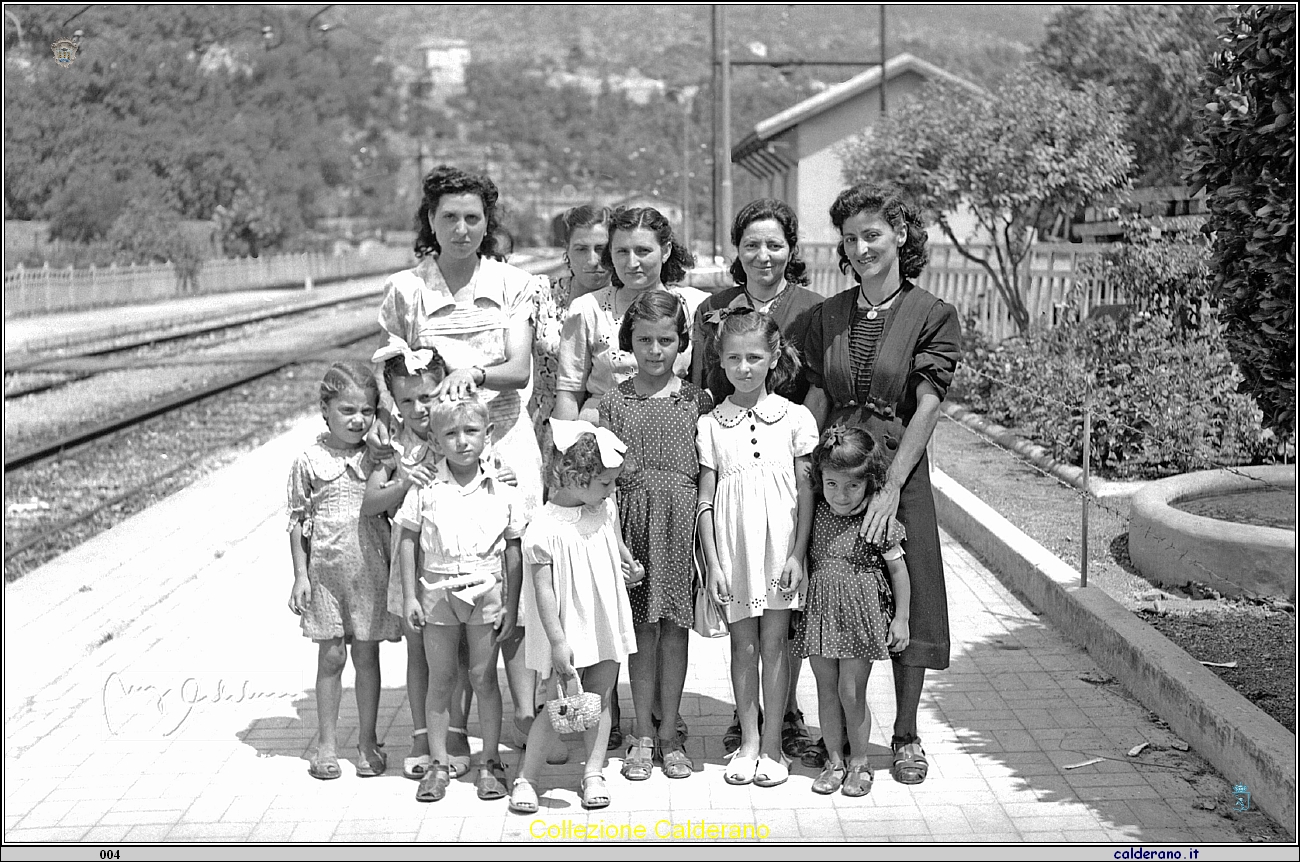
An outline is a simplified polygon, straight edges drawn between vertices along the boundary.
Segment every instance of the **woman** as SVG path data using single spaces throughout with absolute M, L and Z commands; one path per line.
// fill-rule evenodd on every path
M 540 290 L 537 296 L 536 329 L 534 356 L 536 372 L 533 395 L 528 407 L 540 447 L 545 456 L 550 445 L 549 420 L 555 404 L 558 373 L 558 358 L 563 324 L 573 300 L 607 287 L 610 283 L 610 273 L 602 261 L 609 239 L 609 222 L 612 214 L 610 208 L 584 205 L 567 210 L 561 218 L 566 244 L 564 259 L 571 274 L 551 280 L 550 290 Z
M 719 366 L 716 348 L 716 335 L 722 318 L 732 309 L 744 307 L 770 314 L 776 321 L 785 337 L 793 344 L 802 346 L 812 312 L 824 299 L 807 288 L 806 265 L 798 252 L 798 217 L 790 206 L 778 199 L 756 199 L 742 208 L 733 221 L 730 238 L 738 253 L 729 270 L 737 286 L 714 294 L 702 303 L 695 315 L 692 342 L 695 346 L 690 379 L 701 388 L 709 388 L 719 404 L 732 390 Z M 792 656 L 788 701 L 782 727 L 782 750 L 789 757 L 803 755 L 811 741 L 795 696 L 802 662 Z M 808 391 L 807 376 L 801 367 L 799 375 L 775 393 L 802 404 Z M 741 744 L 741 729 L 738 715 L 733 715 L 733 722 L 724 734 L 724 748 L 729 754 Z
M 457 399 L 477 391 L 490 409 L 492 455 L 513 472 L 530 511 L 540 505 L 542 493 L 541 456 L 525 406 L 531 393 L 533 325 L 537 292 L 544 287 L 540 278 L 503 262 L 497 250 L 498 214 L 496 185 L 487 177 L 440 165 L 424 177 L 422 201 L 417 214 L 416 267 L 391 276 L 386 284 L 378 322 L 393 341 L 402 341 L 412 349 L 436 347 L 450 371 L 435 392 L 440 398 Z M 525 736 L 534 716 L 535 679 L 523 664 L 522 627 L 516 628 L 515 636 L 502 645 L 517 727 Z M 453 710 L 453 721 L 462 717 Z
M 892 742 L 894 779 L 907 785 L 925 781 L 929 764 L 916 732 L 917 710 L 927 668 L 945 669 L 950 657 L 945 584 L 926 448 L 959 357 L 960 330 L 956 309 L 911 283 L 924 269 L 926 236 L 916 209 L 893 190 L 864 184 L 842 191 L 830 208 L 831 221 L 842 237 L 838 248 L 841 271 L 852 271 L 858 286 L 828 299 L 813 313 L 804 349 L 810 387 L 805 403 L 823 428 L 838 423 L 864 428 L 880 440 L 891 463 L 884 484 L 865 512 L 862 531 L 867 540 L 883 542 L 890 518 L 896 515 L 906 528 L 905 552 L 912 585 L 910 608 L 911 643 L 894 658 L 896 713 Z
M 700 305 L 695 314 L 692 343 L 696 345 L 691 366 L 691 381 L 702 388 L 714 388 L 714 396 L 719 402 L 727 393 L 716 390 L 725 387 L 725 375 L 711 375 L 710 370 L 717 371 L 716 334 L 721 320 L 727 310 L 743 306 L 767 313 L 775 319 L 786 338 L 796 345 L 802 345 L 812 311 L 824 299 L 807 288 L 806 265 L 798 252 L 798 219 L 792 208 L 780 200 L 766 198 L 753 201 L 741 209 L 733 222 L 730 235 L 738 255 L 729 268 L 736 286 L 713 294 Z M 801 404 L 808 388 L 806 375 L 802 373 L 779 395 Z
M 635 374 L 636 362 L 631 353 L 618 349 L 618 329 L 625 312 L 637 298 L 650 289 L 667 289 L 682 298 L 690 316 L 707 295 L 701 290 L 677 285 L 694 262 L 692 254 L 674 238 L 668 220 L 654 208 L 620 208 L 613 213 L 609 229 L 610 239 L 602 261 L 612 272 L 612 285 L 574 300 L 564 326 L 560 349 L 556 401 L 553 415 L 562 419 L 584 419 L 595 424 L 598 420 L 597 408 L 602 394 Z M 680 353 L 675 368 L 679 377 L 686 377 L 691 362 L 689 349 Z

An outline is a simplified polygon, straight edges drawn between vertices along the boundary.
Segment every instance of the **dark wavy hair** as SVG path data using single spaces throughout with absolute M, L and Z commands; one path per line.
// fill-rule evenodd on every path
M 885 483 L 888 466 L 882 446 L 877 439 L 863 428 L 836 424 L 824 431 L 812 456 L 812 483 L 816 494 L 821 495 L 823 470 L 828 469 L 849 474 L 866 481 L 866 499 L 870 500 Z
M 603 226 L 609 233 L 613 210 L 608 207 L 591 204 L 584 204 L 570 209 L 564 212 L 561 217 L 560 222 L 563 227 L 563 236 L 566 247 L 574 232 L 580 229 L 596 226 Z
M 928 261 L 927 234 L 918 208 L 903 196 L 901 191 L 894 188 L 863 183 L 846 189 L 839 194 L 829 210 L 834 229 L 842 233 L 844 222 L 863 212 L 877 213 L 897 231 L 906 228 L 907 239 L 898 251 L 899 274 L 902 279 L 914 279 L 920 275 Z M 861 281 L 845 253 L 842 241 L 836 245 L 841 272 L 853 275 L 855 281 Z
M 738 251 L 745 229 L 755 222 L 774 219 L 780 226 L 791 252 L 785 270 L 785 279 L 788 284 L 803 286 L 808 284 L 807 267 L 799 252 L 798 243 L 798 219 L 793 209 L 784 202 L 773 198 L 762 198 L 751 202 L 741 209 L 734 219 L 731 231 L 731 242 Z M 729 270 L 736 284 L 740 286 L 746 285 L 747 279 L 738 254 L 732 263 Z
M 602 256 L 602 263 L 610 271 L 612 282 L 615 287 L 623 286 L 613 265 L 612 255 L 613 239 L 617 231 L 633 231 L 644 228 L 653 232 L 660 246 L 671 245 L 670 254 L 663 260 L 660 276 L 661 285 L 679 283 L 685 276 L 686 271 L 694 266 L 695 258 L 673 235 L 670 223 L 659 211 L 651 207 L 619 208 L 613 212 L 608 229 L 610 240 Z
M 798 349 L 790 340 L 785 338 L 775 319 L 769 315 L 743 307 L 731 310 L 723 319 L 718 329 L 716 340 L 716 360 L 707 371 L 709 388 L 719 401 L 733 393 L 735 389 L 726 375 L 722 361 L 725 339 L 745 335 L 756 332 L 761 333 L 768 351 L 774 357 L 766 379 L 766 388 L 769 393 L 783 391 L 795 381 L 802 365 Z
M 636 322 L 669 319 L 675 322 L 679 343 L 679 352 L 687 350 L 690 344 L 690 324 L 687 315 L 685 303 L 675 294 L 665 290 L 655 290 L 645 291 L 629 306 L 620 324 L 619 333 L 619 349 L 628 352 L 632 352 L 632 332 Z
M 430 216 L 435 212 L 442 197 L 448 195 L 474 194 L 482 200 L 486 221 L 486 231 L 477 253 L 482 256 L 504 261 L 504 257 L 499 252 L 496 234 L 500 227 L 497 205 L 499 196 L 497 188 L 491 179 L 484 175 L 477 175 L 446 165 L 439 165 L 429 172 L 422 181 L 423 197 L 415 218 L 417 234 L 414 246 L 416 257 L 423 258 L 437 254 L 441 251 L 430 222 Z
M 380 398 L 379 387 L 370 368 L 363 363 L 356 361 L 340 361 L 332 364 L 325 373 L 320 385 L 320 404 L 322 409 L 350 388 L 355 388 L 361 391 L 370 399 L 372 406 L 377 406 Z

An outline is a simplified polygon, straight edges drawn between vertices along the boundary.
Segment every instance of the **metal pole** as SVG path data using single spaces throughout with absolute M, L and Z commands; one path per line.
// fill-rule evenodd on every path
M 682 239 L 687 249 L 691 250 L 691 217 L 690 184 L 689 180 L 691 100 L 683 91 L 681 95 L 683 108 L 683 128 L 682 197 L 682 227 L 683 235 Z
M 721 198 L 720 204 L 722 223 L 719 230 L 720 237 L 726 237 L 733 214 L 731 154 L 731 105 L 730 82 L 730 55 L 726 27 L 726 6 L 718 5 L 718 35 L 720 46 L 721 64 L 722 115 L 720 149 L 722 161 Z M 722 249 L 726 248 L 725 241 L 718 243 Z
M 719 196 L 718 180 L 719 176 L 718 147 L 718 123 L 720 94 L 718 82 L 719 73 L 717 45 L 717 36 L 719 7 L 714 4 L 711 8 L 711 91 L 712 95 L 711 106 L 711 124 L 712 138 L 710 143 L 713 156 L 711 176 L 712 247 L 712 254 L 716 258 L 720 253 L 718 208 Z
M 881 78 L 879 91 L 880 103 L 880 112 L 883 116 L 886 112 L 886 88 L 887 84 L 885 72 L 886 54 L 886 5 L 881 3 L 879 9 L 880 31 L 880 58 Z
M 1081 558 L 1080 565 L 1081 587 L 1088 586 L 1088 559 L 1090 467 L 1091 403 L 1091 382 L 1085 381 L 1085 394 L 1084 401 L 1082 463 L 1083 475 Z

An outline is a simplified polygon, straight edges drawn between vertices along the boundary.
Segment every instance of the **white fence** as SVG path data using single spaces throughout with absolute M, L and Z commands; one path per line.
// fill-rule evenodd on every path
M 255 258 L 205 260 L 193 284 L 186 290 L 171 263 L 160 264 L 58 269 L 47 267 L 26 270 L 21 265 L 4 275 L 4 317 L 163 300 L 175 297 L 304 284 L 307 278 L 317 281 L 396 271 L 414 264 L 414 256 L 409 248 L 381 248 L 362 253 L 331 254 L 317 253 L 269 255 Z
M 1017 328 L 988 272 L 979 264 L 966 258 L 952 246 L 935 244 L 929 246 L 930 260 L 917 284 L 955 306 L 964 321 L 972 315 L 981 332 L 993 342 L 1017 334 Z M 1031 324 L 1050 326 L 1056 322 L 1056 312 L 1074 285 L 1080 261 L 1096 255 L 1108 246 L 1103 245 L 1070 243 L 1041 243 L 1036 245 L 1028 261 L 1021 266 L 1028 269 L 1029 277 L 1024 297 Z M 821 295 L 830 296 L 853 285 L 852 277 L 840 273 L 835 245 L 823 243 L 801 244 L 802 254 L 809 267 L 810 288 Z M 1125 300 L 1112 289 L 1093 288 L 1086 296 L 1081 297 L 1083 314 L 1095 306 L 1119 303 Z M 977 254 L 986 255 L 989 249 L 974 249 Z

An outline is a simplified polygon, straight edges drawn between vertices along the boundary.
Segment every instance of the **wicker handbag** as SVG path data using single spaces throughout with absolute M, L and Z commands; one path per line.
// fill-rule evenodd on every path
M 596 726 L 599 721 L 601 710 L 601 697 L 597 694 L 583 691 L 580 681 L 576 675 L 572 678 L 577 692 L 573 694 L 564 693 L 565 683 L 561 683 L 560 696 L 545 703 L 553 728 L 560 734 L 583 731 Z

